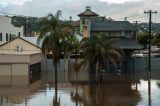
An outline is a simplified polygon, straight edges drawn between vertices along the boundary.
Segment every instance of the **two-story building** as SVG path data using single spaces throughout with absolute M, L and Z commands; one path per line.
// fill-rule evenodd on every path
M 16 37 L 17 36 L 21 36 L 22 38 L 23 34 L 23 26 L 19 27 L 15 27 L 15 26 L 11 24 L 11 17 L 5 16 L 0 16 L 0 44 L 2 44 Z
M 77 25 L 76 26 L 77 29 L 79 23 L 79 31 L 82 36 L 83 34 L 83 37 L 90 37 L 94 34 L 96 33 L 98 37 L 98 33 L 102 33 L 107 34 L 105 35 L 109 37 L 107 38 L 118 38 L 119 40 L 118 42 L 114 42 L 112 45 L 112 46 L 123 49 L 124 51 L 124 60 L 123 64 L 122 64 L 115 69 L 111 64 L 109 65 L 108 66 L 106 62 L 106 67 L 110 67 L 111 70 L 119 70 L 119 67 L 121 70 L 128 71 L 133 70 L 132 64 L 133 66 L 133 61 L 131 57 L 131 54 L 134 50 L 141 49 L 144 47 L 141 45 L 135 40 L 136 36 L 136 31 L 137 31 L 136 27 L 129 22 L 127 21 L 115 21 L 112 19 L 111 18 L 107 19 L 104 17 L 99 16 L 98 14 L 92 11 L 91 12 L 91 7 L 87 6 L 85 11 L 79 14 L 78 16 L 80 17 L 80 21 L 77 21 L 76 24 L 75 23 L 72 25 Z
M 124 53 L 124 60 L 122 65 L 121 63 L 121 66 L 116 67 L 119 68 L 122 70 L 126 71 L 133 70 L 131 66 L 132 66 L 133 62 L 132 57 L 131 59 L 131 54 L 134 50 L 141 49 L 144 47 L 138 43 L 135 39 L 136 34 L 135 36 L 136 29 L 130 22 L 126 21 L 109 21 L 103 20 L 105 21 L 91 21 L 89 27 L 90 31 L 89 32 L 90 35 L 87 36 L 93 36 L 91 35 L 101 33 L 105 34 L 109 38 L 114 38 L 119 39 L 114 41 L 112 45 L 114 47 L 123 49 Z M 115 70 L 115 69 L 113 69 L 112 65 L 106 65 L 106 67 L 110 67 L 111 70 Z

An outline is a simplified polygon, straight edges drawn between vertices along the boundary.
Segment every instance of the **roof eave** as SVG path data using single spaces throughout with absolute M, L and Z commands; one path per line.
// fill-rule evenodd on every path
M 94 14 L 88 15 L 86 15 L 85 12 L 78 14 L 77 16 L 81 17 L 82 16 L 99 16 L 97 13 L 90 11 Z

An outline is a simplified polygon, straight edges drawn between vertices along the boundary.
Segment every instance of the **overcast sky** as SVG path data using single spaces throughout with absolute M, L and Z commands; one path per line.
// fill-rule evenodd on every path
M 131 17 L 127 19 L 130 21 L 148 21 L 148 16 L 146 15 L 145 17 L 144 11 L 147 10 L 152 10 L 160 12 L 160 0 L 0 0 L 0 12 L 10 13 L 15 14 L 30 16 L 40 17 L 45 16 L 49 13 L 51 13 L 55 14 L 58 9 L 62 10 L 63 14 L 62 15 L 62 19 L 69 19 L 69 16 L 72 16 L 74 20 L 80 19 L 76 16 L 80 13 L 84 11 L 86 6 L 91 6 L 92 10 L 102 16 L 111 17 L 114 19 L 118 20 L 122 20 L 125 17 Z M 157 16 L 153 15 L 153 21 L 160 22 L 160 13 L 157 13 Z

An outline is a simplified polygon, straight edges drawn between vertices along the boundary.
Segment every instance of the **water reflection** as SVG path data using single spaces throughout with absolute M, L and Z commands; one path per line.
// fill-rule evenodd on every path
M 151 73 L 149 71 L 148 76 L 148 105 L 151 106 L 151 101 L 152 103 L 151 98 Z
M 54 81 L 49 81 L 47 80 L 47 76 L 43 77 L 39 80 L 33 83 L 28 85 L 27 82 L 25 86 L 22 82 L 27 79 L 25 79 L 21 77 L 16 77 L 21 79 L 16 79 L 16 81 L 12 81 L 13 83 L 11 85 L 3 85 L 5 82 L 5 77 L 3 77 L 3 82 L 1 79 L 0 96 L 0 106 L 157 106 L 159 105 L 160 93 L 160 81 L 157 76 L 155 80 L 154 76 L 153 78 L 154 72 L 152 76 L 150 76 L 147 74 L 143 75 L 143 77 L 139 77 L 135 76 L 134 81 L 112 82 L 104 82 L 101 84 L 97 84 L 91 83 L 93 84 L 80 83 L 78 86 L 78 90 L 76 93 L 76 84 L 72 83 L 68 83 L 62 82 L 58 83 L 58 89 L 57 94 L 58 92 L 57 102 L 55 102 L 55 88 Z M 18 85 L 15 83 L 17 81 L 21 81 L 21 83 L 18 82 Z M 9 84 L 8 77 L 6 77 L 8 82 L 8 84 Z M 15 84 L 14 86 L 12 85 Z
M 93 85 L 92 88 L 96 88 L 94 89 L 90 89 L 92 90 L 91 93 L 90 97 L 92 98 L 90 104 L 91 102 L 90 106 L 135 106 L 140 99 L 140 95 L 138 91 L 136 90 L 132 90 L 131 87 L 131 83 L 110 83 L 108 84 L 103 84 L 100 86 Z M 94 92 L 96 93 L 93 93 Z

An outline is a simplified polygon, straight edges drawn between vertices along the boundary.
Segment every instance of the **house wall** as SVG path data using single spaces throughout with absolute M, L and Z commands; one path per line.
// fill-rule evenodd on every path
M 12 66 L 9 64 L 1 64 L 0 67 L 0 75 L 11 75 L 11 70 Z
M 12 64 L 12 72 L 11 77 L 12 75 L 12 82 L 11 80 L 12 84 L 11 82 L 12 86 L 28 86 L 29 84 L 29 80 L 28 73 L 29 65 L 27 64 Z
M 30 64 L 33 64 L 41 62 L 41 59 L 42 57 L 40 53 L 32 55 L 30 57 Z
M 13 54 L 0 54 L 0 64 L 7 63 L 30 63 L 30 56 L 28 55 L 21 55 L 15 54 L 17 55 Z
M 18 86 L 28 86 L 29 82 L 28 75 L 28 64 L 0 64 L 0 86 L 13 86 L 11 87 Z
M 20 54 L 22 55 L 6 54 L 0 54 L 0 59 L 1 57 L 0 62 L 0 87 L 1 85 L 12 86 L 28 86 L 30 82 L 30 75 L 29 71 L 30 69 L 30 65 L 37 63 L 40 63 L 41 61 L 41 54 L 39 53 L 40 54 L 30 55 L 24 55 Z M 37 70 L 40 71 L 41 71 L 42 70 Z M 33 69 L 32 71 L 34 71 Z M 40 73 L 42 72 L 38 72 Z
M 0 87 L 1 85 L 12 86 L 28 86 L 30 83 L 30 65 L 38 63 L 41 63 L 41 52 L 40 48 L 35 46 L 28 42 L 18 37 L 17 38 L 8 43 L 3 44 L 5 45 L 0 46 Z M 22 51 L 17 51 L 17 46 L 18 44 L 21 48 L 22 46 Z M 39 73 L 41 73 L 40 70 L 39 71 L 38 69 Z M 32 71 L 34 71 L 33 69 Z
M 82 31 L 83 37 L 88 37 L 88 30 L 87 26 L 84 26 L 83 29 L 83 33 Z
M 96 19 L 98 17 L 94 16 L 90 17 L 84 16 L 82 17 L 80 17 L 80 34 L 82 34 L 84 38 L 85 37 L 89 37 L 90 33 L 89 35 L 90 30 L 89 26 L 90 28 L 90 20 Z
M 29 69 L 28 64 L 12 64 L 12 70 L 11 68 L 12 72 L 12 75 L 28 75 L 28 67 Z
M 2 33 L 2 41 L 0 41 L 0 45 L 1 44 L 5 42 L 6 42 L 6 33 L 8 33 L 8 37 L 10 34 L 18 36 L 19 31 L 20 33 L 20 35 L 23 36 L 23 26 L 21 27 L 16 27 L 11 24 L 11 18 L 10 17 L 0 16 L 0 33 Z
M 87 24 L 88 20 L 87 17 L 81 17 L 80 20 L 80 33 L 83 34 L 83 33 L 84 28 L 83 30 L 84 26 L 89 26 Z

